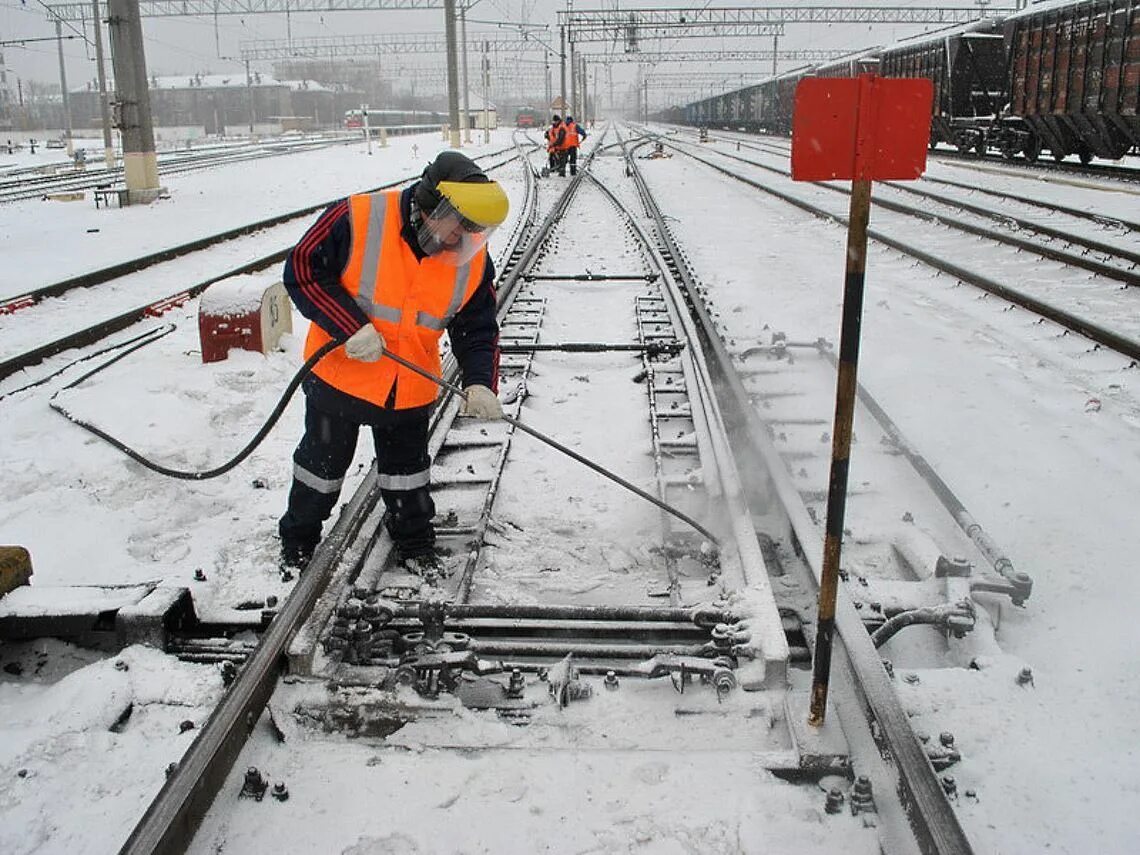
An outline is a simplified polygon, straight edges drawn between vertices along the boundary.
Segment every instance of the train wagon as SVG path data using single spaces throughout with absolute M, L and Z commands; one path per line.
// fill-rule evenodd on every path
M 879 73 L 886 77 L 927 78 L 933 81 L 934 95 L 932 107 L 931 147 L 941 142 L 952 144 L 963 150 L 974 150 L 980 155 L 985 154 L 994 126 L 1007 99 L 1005 46 L 999 20 L 987 19 L 932 37 L 921 37 L 903 42 L 882 50 L 879 55 Z
M 879 71 L 881 49 L 875 48 L 857 52 L 825 63 L 814 68 L 812 72 L 812 76 L 831 78 L 845 78 L 854 77 L 864 73 L 875 73 Z
M 532 128 L 541 126 L 545 124 L 544 115 L 538 110 L 532 107 L 522 107 L 517 110 L 515 116 L 515 123 L 517 128 Z
M 800 81 L 810 73 L 804 70 L 796 70 L 764 82 L 760 106 L 762 118 L 761 125 L 769 134 L 791 135 L 796 89 Z
M 1031 161 L 1047 148 L 1057 160 L 1075 152 L 1085 162 L 1093 155 L 1114 159 L 1122 157 L 1131 147 L 1140 145 L 1140 9 L 1134 0 L 1085 0 L 1071 4 L 1028 10 L 1005 19 L 1010 85 L 1010 115 L 1022 119 L 1031 130 L 1023 151 Z

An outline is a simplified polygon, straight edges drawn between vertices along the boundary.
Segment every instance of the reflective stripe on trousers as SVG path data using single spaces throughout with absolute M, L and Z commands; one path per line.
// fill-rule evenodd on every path
M 427 486 L 430 482 L 430 469 L 425 469 L 419 472 L 408 474 L 390 474 L 378 472 L 378 483 L 382 489 L 394 491 L 406 491 Z
M 293 477 L 302 484 L 318 492 L 328 494 L 337 494 L 343 486 L 344 478 L 326 479 L 313 473 L 294 461 Z

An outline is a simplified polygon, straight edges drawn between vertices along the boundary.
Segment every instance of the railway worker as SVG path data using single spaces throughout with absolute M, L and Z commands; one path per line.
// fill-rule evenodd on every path
M 549 168 L 551 172 L 557 171 L 559 175 L 565 176 L 565 149 L 566 130 L 559 115 L 553 115 L 551 127 L 547 129 L 546 134 Z
M 509 202 L 502 188 L 460 152 L 445 151 L 426 167 L 418 182 L 405 189 L 350 196 L 327 209 L 288 255 L 283 284 L 300 312 L 311 321 L 305 348 L 306 359 L 331 339 L 345 344 L 326 355 L 302 382 L 306 397 L 305 432 L 294 454 L 293 480 L 286 513 L 279 522 L 282 573 L 306 567 L 320 539 L 322 527 L 336 505 L 345 474 L 353 458 L 360 428 L 367 425 L 373 435 L 381 496 L 388 511 L 386 524 L 401 564 L 416 573 L 436 568 L 434 506 L 429 489 L 428 420 L 439 390 L 435 384 L 383 357 L 386 349 L 439 376 L 442 372 L 438 341 L 446 328 L 467 394 L 461 413 L 475 418 L 496 419 L 503 414 L 497 394 L 498 336 L 493 265 L 485 247 L 489 235 L 506 217 Z
M 581 141 L 587 138 L 585 130 L 579 126 L 572 116 L 566 115 L 564 123 L 566 133 L 564 146 L 571 176 L 576 175 L 577 167 L 578 151 Z

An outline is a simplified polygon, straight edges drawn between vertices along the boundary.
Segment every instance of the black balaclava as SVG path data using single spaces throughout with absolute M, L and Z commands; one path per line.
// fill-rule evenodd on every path
M 444 151 L 424 169 L 419 182 L 415 185 L 414 196 L 417 207 L 425 214 L 430 214 L 439 202 L 441 198 L 437 188 L 440 181 L 466 181 L 482 183 L 490 181 L 478 165 L 458 151 Z

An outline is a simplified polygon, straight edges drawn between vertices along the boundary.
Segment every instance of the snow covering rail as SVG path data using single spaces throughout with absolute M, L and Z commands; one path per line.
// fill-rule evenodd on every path
M 973 225 L 964 221 L 888 200 L 880 196 L 872 200 L 875 207 L 911 216 L 1036 254 L 1060 263 L 1087 270 L 1095 274 L 1120 281 L 1131 287 L 1140 287 L 1140 275 L 1133 271 L 1140 262 L 1140 255 L 1111 245 L 974 205 L 959 199 L 950 199 L 920 188 L 896 182 L 882 182 L 895 190 L 961 209 L 987 218 L 994 222 L 1012 225 L 1025 232 L 1035 232 L 1049 238 L 1060 240 L 1070 245 L 1084 248 L 1085 254 L 1076 254 L 1014 236 Z M 717 155 L 771 172 L 784 178 L 790 178 L 790 172 L 718 150 Z M 1133 269 L 1125 269 L 1087 257 L 1087 252 L 1095 252 L 1108 259 L 1115 258 L 1124 263 L 1131 265 Z M 816 181 L 811 184 L 848 196 L 850 191 L 835 182 Z
M 1140 231 L 1140 222 L 1131 221 L 1115 215 L 1109 215 L 1093 210 L 1079 209 L 1057 203 L 1041 201 L 1007 191 L 992 190 L 986 187 L 935 177 L 925 173 L 922 178 L 923 183 L 947 186 L 967 190 L 978 194 L 1016 202 L 1081 219 L 1089 220 L 1103 226 Z M 742 140 L 736 137 L 711 136 L 710 139 L 733 143 L 737 144 L 737 151 L 742 147 L 751 150 L 789 156 L 790 148 L 786 145 L 766 144 Z M 906 190 L 911 189 L 907 185 L 896 182 L 881 182 L 886 186 Z M 1030 228 L 1038 229 L 1038 224 L 1030 224 Z M 962 206 L 957 199 L 951 203 Z M 998 215 L 1007 220 L 1004 215 Z M 967 157 L 967 161 L 974 159 Z
M 325 594 L 357 566 L 368 550 L 350 550 L 380 502 L 380 489 L 374 469 L 365 479 L 318 548 L 310 564 L 242 670 L 120 850 L 120 855 L 185 852 L 192 841 L 196 830 L 223 784 L 242 748 L 266 706 L 281 673 L 284 655 L 298 633 L 326 601 Z M 521 260 L 500 281 L 500 305 L 506 305 L 520 280 L 519 273 L 557 223 L 581 180 L 581 175 L 570 183 L 557 205 L 538 229 L 518 228 L 513 236 L 528 243 L 518 256 Z M 458 376 L 453 364 L 445 375 L 453 382 Z M 373 532 L 367 544 L 369 548 L 379 532 Z M 533 202 L 527 206 L 533 214 Z
M 838 689 L 851 691 L 861 709 L 841 711 L 845 731 L 851 740 L 881 747 L 881 756 L 862 756 L 861 762 L 886 766 L 878 774 L 894 780 L 916 842 L 923 852 L 940 855 L 966 855 L 973 851 L 947 797 L 911 726 L 873 644 L 851 599 L 840 589 L 836 616 L 837 638 L 832 663 L 833 683 Z M 683 289 L 709 363 L 717 369 L 716 386 L 734 437 L 749 437 L 751 447 L 737 450 L 762 462 L 760 466 L 743 466 L 741 470 L 747 480 L 766 469 L 770 480 L 763 485 L 751 484 L 752 489 L 775 491 L 787 513 L 796 538 L 817 582 L 822 565 L 822 541 L 760 422 L 730 357 L 700 296 L 696 283 L 630 150 L 626 151 L 627 168 L 637 185 L 644 206 L 654 222 L 660 248 Z M 854 739 L 854 732 L 862 732 L 862 739 Z
M 211 277 L 174 294 L 132 309 L 96 324 L 0 362 L 0 381 L 16 372 L 40 363 L 46 359 L 72 349 L 88 346 L 149 317 L 156 317 L 197 296 L 218 281 L 260 270 L 283 261 L 292 248 L 286 247 Z M 185 255 L 207 249 L 229 240 L 321 211 L 336 199 L 321 203 L 129 261 L 0 301 L 0 315 L 28 308 L 46 299 L 58 297 L 73 289 L 93 287 Z M 494 170 L 514 161 L 520 156 L 518 148 L 512 147 L 486 155 L 491 157 L 513 152 L 510 156 L 486 168 Z M 376 192 L 404 185 L 419 176 L 412 175 L 365 191 Z
M 1108 347 L 1133 360 L 1140 361 L 1140 342 L 1006 285 L 935 256 L 924 250 L 898 240 L 870 228 L 867 234 L 876 241 L 916 259 L 963 282 L 1000 297 L 1084 336 L 1095 343 Z M 762 191 L 818 217 L 846 226 L 848 220 L 845 216 L 832 213 L 796 197 L 744 176 L 667 141 L 671 148 L 733 179 Z
M 268 218 L 120 263 L 86 273 L 21 294 L 0 300 L 0 315 L 28 307 L 46 299 L 59 297 L 73 289 L 92 287 L 129 274 L 138 272 L 154 265 L 297 219 L 310 216 L 323 210 L 339 199 L 332 199 Z M 371 193 L 394 188 L 414 180 L 419 176 L 411 175 L 361 192 Z M 495 157 L 517 149 L 511 147 L 483 155 L 483 157 Z M 486 168 L 496 169 L 513 160 L 513 157 Z
M 237 163 L 311 151 L 336 145 L 345 145 L 357 142 L 355 138 L 336 137 L 326 138 L 285 144 L 279 143 L 262 143 L 253 148 L 233 148 L 210 152 L 199 152 L 189 156 L 162 159 L 159 164 L 159 175 L 172 175 Z M 124 173 L 122 167 L 118 168 L 66 173 L 7 182 L 0 181 L 0 204 L 43 197 L 53 193 L 69 192 L 103 187 L 110 183 L 121 181 Z

